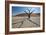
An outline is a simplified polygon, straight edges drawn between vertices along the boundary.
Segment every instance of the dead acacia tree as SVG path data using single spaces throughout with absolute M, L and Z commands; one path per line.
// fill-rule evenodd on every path
M 27 20 L 37 25 L 37 26 L 41 26 L 39 25 L 30 19 L 31 16 L 30 15 L 36 10 L 31 11 L 31 8 L 30 11 L 27 7 L 27 9 L 29 12 L 28 14 L 27 11 L 23 11 L 28 15 L 28 19 Z
M 30 16 L 34 11 L 33 9 L 32 13 L 30 8 L 30 11 L 27 7 L 27 9 L 29 12 L 28 14 L 27 11 L 23 11 L 28 15 L 29 20 L 31 16 Z

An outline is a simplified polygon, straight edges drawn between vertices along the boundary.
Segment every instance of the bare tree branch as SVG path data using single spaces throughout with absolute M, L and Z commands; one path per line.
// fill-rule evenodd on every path
M 26 9 L 29 11 L 30 11 L 28 8 Z
M 34 10 L 29 14 L 31 15 L 35 10 Z
M 25 10 L 24 12 L 28 15 L 28 14 Z
M 27 7 L 27 9 L 29 12 L 29 14 L 32 8 L 29 10 Z

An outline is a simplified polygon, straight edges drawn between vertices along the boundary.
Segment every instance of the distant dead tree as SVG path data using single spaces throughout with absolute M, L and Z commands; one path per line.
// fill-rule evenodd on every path
M 28 19 L 26 19 L 33 23 L 37 25 L 37 26 L 41 26 L 31 20 L 30 18 L 31 16 L 30 15 L 36 10 L 31 11 L 31 8 L 30 11 L 27 7 L 27 9 L 29 12 L 28 14 L 26 10 L 24 12 L 28 15 Z
M 33 9 L 32 13 L 30 8 L 30 11 L 27 7 L 27 9 L 29 12 L 28 14 L 26 10 L 24 11 L 28 16 L 29 20 L 30 19 L 30 15 L 35 11 Z

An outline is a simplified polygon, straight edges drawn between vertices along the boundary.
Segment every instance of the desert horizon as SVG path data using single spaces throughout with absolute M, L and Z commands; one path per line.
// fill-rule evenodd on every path
M 20 16 L 24 17 L 22 16 L 28 16 L 26 13 L 22 13 L 20 14 L 15 15 L 12 17 Z M 36 16 L 40 16 L 40 13 L 33 13 L 29 16 L 34 16 L 35 17 Z

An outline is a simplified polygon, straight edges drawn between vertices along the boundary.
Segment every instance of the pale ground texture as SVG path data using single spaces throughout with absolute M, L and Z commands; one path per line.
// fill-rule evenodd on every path
M 39 27 L 40 25 L 40 17 L 39 16 L 35 17 L 31 17 L 30 20 L 29 20 L 27 16 L 25 17 L 13 17 L 12 20 L 12 27 L 15 28 L 28 28 L 35 27 Z

